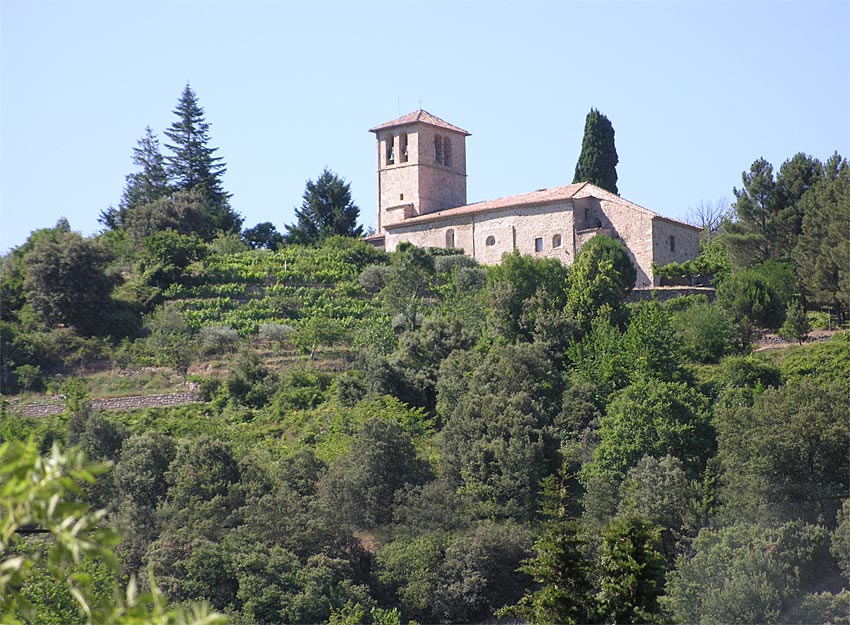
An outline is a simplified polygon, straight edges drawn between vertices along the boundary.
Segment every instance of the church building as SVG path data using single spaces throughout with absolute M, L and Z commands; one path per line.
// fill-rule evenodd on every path
M 467 205 L 466 177 L 466 138 L 470 133 L 423 110 L 419 110 L 372 128 L 377 140 L 378 184 L 378 206 L 376 234 L 368 240 L 392 252 L 400 242 L 408 241 L 418 246 L 457 248 L 482 263 L 497 264 L 504 253 L 516 250 L 523 254 L 560 259 L 566 265 L 571 264 L 584 243 L 598 233 L 622 240 L 637 270 L 636 287 L 658 286 L 659 281 L 652 273 L 652 262 L 660 265 L 694 259 L 699 251 L 700 228 L 660 215 L 589 183 L 576 183 Z

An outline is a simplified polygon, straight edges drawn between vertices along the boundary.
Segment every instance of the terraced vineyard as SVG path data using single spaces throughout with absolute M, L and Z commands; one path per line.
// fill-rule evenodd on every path
M 318 249 L 298 246 L 290 246 L 278 251 L 257 250 L 224 256 L 212 256 L 190 267 L 188 278 L 181 283 L 172 285 L 164 294 L 167 300 L 177 303 L 192 328 L 197 330 L 205 326 L 225 326 L 237 330 L 242 337 L 256 334 L 262 324 L 273 323 L 285 324 L 298 328 L 311 321 L 328 321 L 342 330 L 349 330 L 378 306 L 358 282 L 358 278 L 365 266 L 388 263 L 386 254 L 362 243 L 342 240 L 338 246 L 329 245 Z

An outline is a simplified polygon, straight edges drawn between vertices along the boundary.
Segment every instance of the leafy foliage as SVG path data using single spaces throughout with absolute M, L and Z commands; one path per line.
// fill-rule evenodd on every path
M 840 391 L 850 375 L 850 343 L 844 333 L 826 341 L 748 354 L 756 326 L 777 323 L 788 302 L 822 309 L 792 248 L 804 239 L 809 210 L 828 222 L 841 166 L 818 175 L 812 159 L 794 157 L 772 181 L 769 253 L 734 272 L 724 258 L 729 231 L 704 245 L 700 272 L 710 267 L 722 289 L 718 304 L 699 296 L 625 304 L 637 272 L 620 243 L 600 236 L 587 243 L 570 271 L 557 262 L 509 254 L 498 267 L 482 267 L 456 251 L 402 245 L 389 255 L 352 238 L 327 236 L 318 245 L 278 244 L 273 225 L 215 233 L 210 226 L 210 199 L 202 188 L 172 192 L 132 207 L 116 229 L 83 243 L 101 248 L 105 321 L 97 332 L 128 339 L 86 338 L 64 321 L 47 328 L 26 291 L 31 254 L 71 232 L 66 221 L 36 233 L 4 259 L 0 270 L 2 383 L 4 394 L 19 387 L 67 397 L 62 416 L 25 417 L 19 403 L 0 401 L 0 434 L 5 442 L 32 434 L 43 453 L 63 439 L 116 466 L 112 477 L 80 485 L 72 497 L 109 510 L 109 521 L 121 528 L 121 573 L 85 557 L 56 576 L 48 568 L 50 543 L 27 537 L 8 554 L 34 561 L 19 597 L 32 603 L 40 622 L 74 621 L 75 601 L 66 584 L 69 574 L 98 612 L 110 608 L 110 587 L 118 575 L 140 576 L 149 598 L 123 602 L 171 620 L 158 587 L 173 601 L 206 600 L 238 622 L 471 622 L 509 614 L 535 622 L 657 622 L 661 620 L 839 622 L 848 599 L 839 574 L 847 568 L 846 486 L 848 434 L 841 416 L 850 410 Z M 93 394 L 182 391 L 185 382 L 199 385 L 201 402 L 118 412 L 92 411 L 83 383 L 63 384 L 70 372 L 88 379 Z M 148 136 L 146 157 L 154 164 L 155 138 Z M 151 567 L 158 585 L 139 574 Z M 788 307 L 789 324 L 802 312 Z
M 85 239 L 77 233 L 58 227 L 51 235 L 37 239 L 24 261 L 25 275 L 23 290 L 30 306 L 42 322 L 49 326 L 64 324 L 76 327 L 83 336 L 97 334 L 108 317 L 112 306 L 110 296 L 113 283 L 103 270 L 109 258 L 109 252 L 93 241 Z
M 846 417 L 850 410 L 846 390 L 839 385 L 822 386 L 807 380 L 789 382 L 781 388 L 767 390 L 756 398 L 753 406 L 736 406 L 720 411 L 715 421 L 718 431 L 718 454 L 723 470 L 723 497 L 737 518 L 759 520 L 782 520 L 800 518 L 812 521 L 834 518 L 840 495 L 846 491 L 846 476 L 850 468 L 850 430 Z
M 626 295 L 634 286 L 636 278 L 636 271 L 625 248 L 621 243 L 603 235 L 596 235 L 582 247 L 570 271 L 569 290 L 566 305 L 567 311 L 586 329 L 591 321 L 603 307 L 607 306 L 615 321 L 618 317 Z
M 735 273 L 718 288 L 718 300 L 720 304 L 732 317 L 737 323 L 749 321 L 773 328 L 779 327 L 783 320 L 784 307 L 777 293 L 759 273 L 753 270 L 746 270 Z
M 202 604 L 179 610 L 170 610 L 152 578 L 150 592 L 139 596 L 133 579 L 123 593 L 116 585 L 115 595 L 106 598 L 96 593 L 92 578 L 82 564 L 100 561 L 115 571 L 120 567 L 111 548 L 117 541 L 117 532 L 101 525 L 106 513 L 102 510 L 92 510 L 87 504 L 73 500 L 79 492 L 79 482 L 92 484 L 107 466 L 87 463 L 82 452 L 63 453 L 55 444 L 47 456 L 41 457 L 36 446 L 32 440 L 27 442 L 13 441 L 0 445 L 0 471 L 2 475 L 0 500 L 4 513 L 0 527 L 0 545 L 5 556 L 0 565 L 0 611 L 4 622 L 14 624 L 41 618 L 36 606 L 27 601 L 21 587 L 42 574 L 68 588 L 87 623 L 97 624 L 136 625 L 204 624 L 223 623 L 225 618 L 211 612 Z M 45 559 L 39 551 L 15 550 L 21 541 L 20 531 L 33 525 L 44 530 L 53 538 Z
M 740 622 L 779 623 L 783 613 L 790 611 L 792 598 L 819 576 L 815 572 L 826 563 L 826 531 L 821 527 L 796 522 L 774 527 L 741 523 L 717 529 L 704 528 L 694 542 L 694 556 L 683 556 L 668 581 L 668 604 L 678 621 L 711 624 Z

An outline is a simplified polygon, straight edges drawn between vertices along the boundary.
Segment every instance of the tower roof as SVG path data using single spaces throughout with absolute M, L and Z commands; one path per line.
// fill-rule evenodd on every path
M 370 129 L 370 132 L 376 132 L 386 129 L 416 123 L 423 123 L 440 128 L 458 132 L 470 137 L 470 133 L 439 118 L 422 109 L 418 110 L 391 121 L 381 124 Z

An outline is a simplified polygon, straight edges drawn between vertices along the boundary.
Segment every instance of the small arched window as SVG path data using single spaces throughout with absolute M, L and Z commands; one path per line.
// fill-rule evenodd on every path
M 400 135 L 399 149 L 400 147 L 400 162 L 403 163 L 408 162 L 408 133 L 404 133 Z
M 389 136 L 386 141 L 386 161 L 387 165 L 394 164 L 394 160 L 395 136 Z
M 443 144 L 441 136 L 438 135 L 434 137 L 435 163 L 439 164 L 443 164 Z
M 453 249 L 455 246 L 455 234 L 453 229 L 448 229 L 446 232 L 446 249 Z
M 562 244 L 562 239 L 560 234 L 555 234 L 552 238 L 552 247 L 555 249 L 560 248 Z
M 598 217 L 593 221 L 595 221 L 595 225 L 594 227 L 598 229 L 598 228 L 602 228 L 602 221 Z

